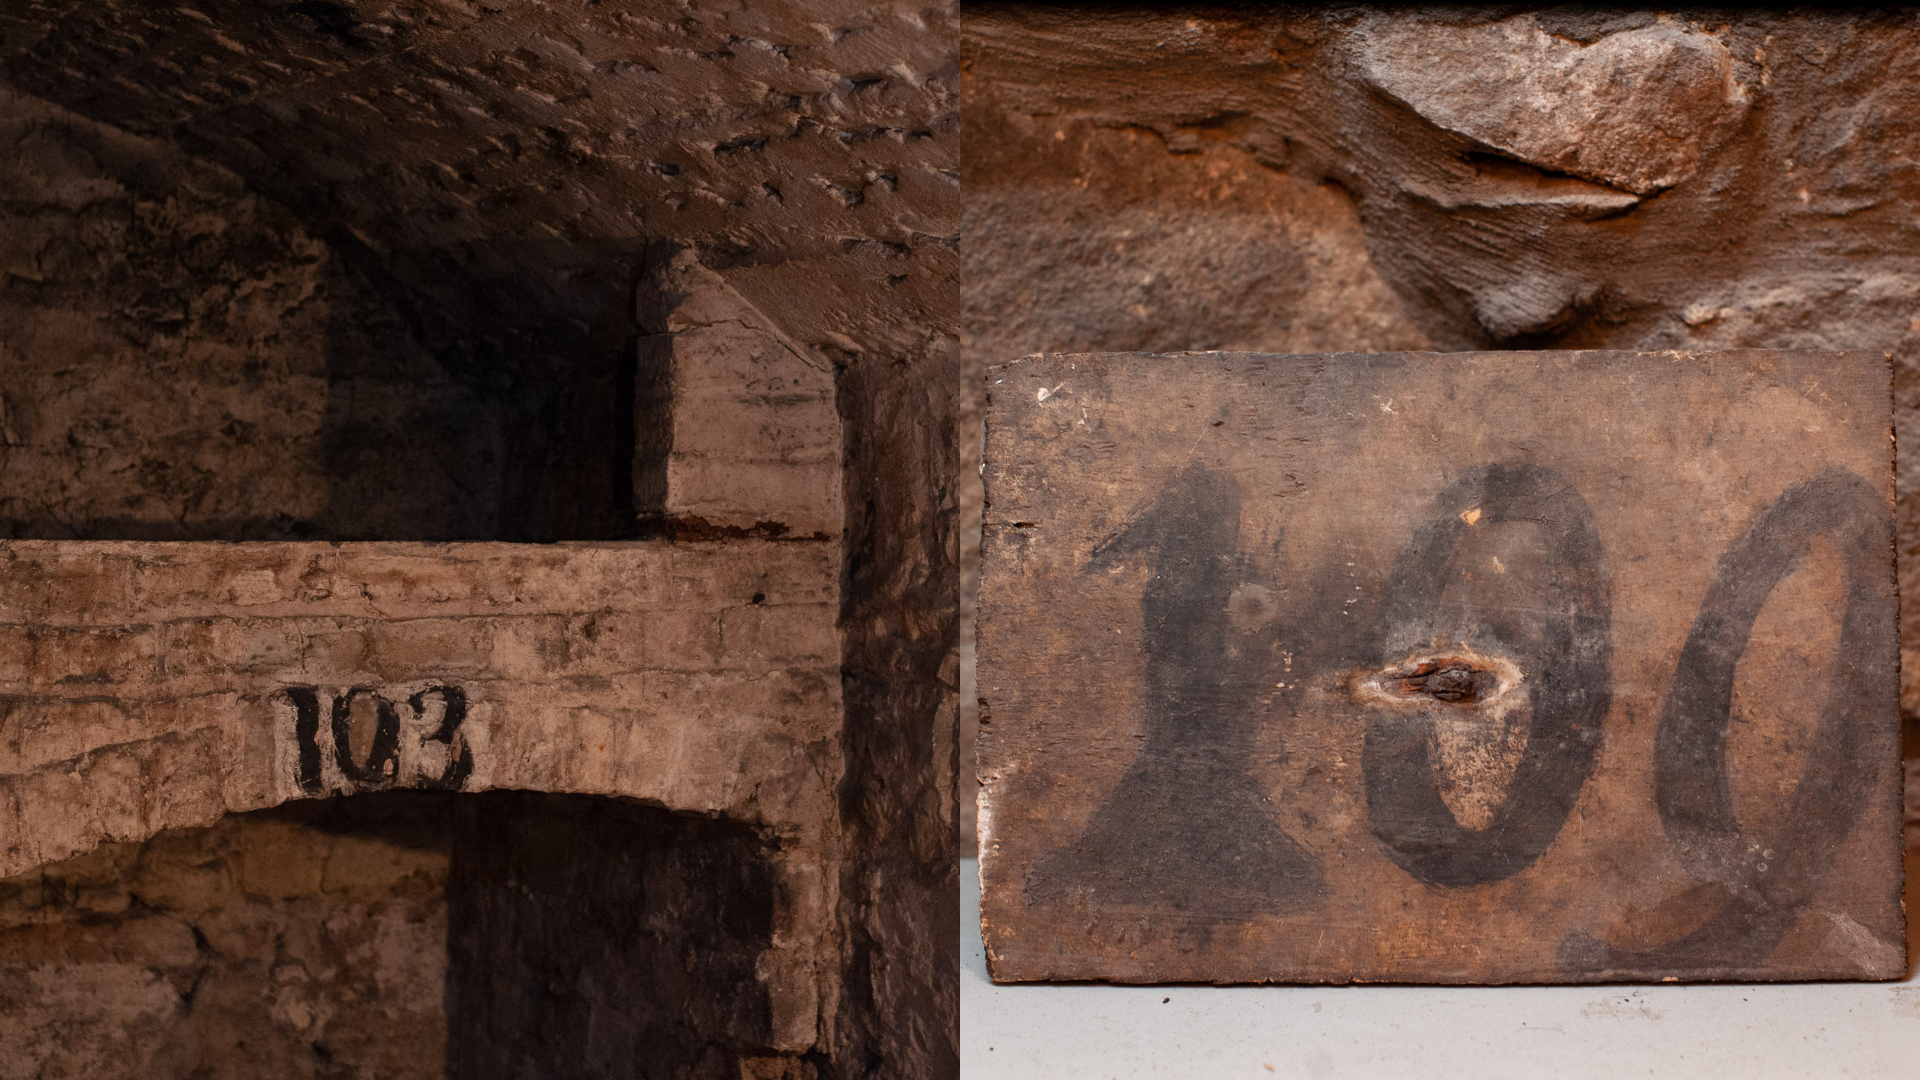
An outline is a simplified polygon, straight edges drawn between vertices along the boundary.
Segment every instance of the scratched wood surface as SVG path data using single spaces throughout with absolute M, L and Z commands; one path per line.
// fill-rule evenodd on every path
M 1892 978 L 1904 975 L 1890 369 L 1880 353 L 1509 352 L 1453 355 L 1052 354 L 990 371 L 979 639 L 982 921 L 990 968 L 997 980 L 1448 982 Z

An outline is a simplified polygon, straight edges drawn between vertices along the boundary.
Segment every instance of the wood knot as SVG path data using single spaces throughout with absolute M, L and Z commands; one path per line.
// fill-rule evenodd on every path
M 1437 704 L 1467 712 L 1503 715 L 1510 703 L 1507 696 L 1524 682 L 1525 676 L 1513 660 L 1497 655 L 1457 648 L 1414 655 L 1378 668 L 1353 672 L 1349 686 L 1360 701 L 1392 708 L 1420 710 Z
M 1499 683 L 1499 677 L 1494 671 L 1455 659 L 1426 661 L 1410 671 L 1398 676 L 1397 692 L 1404 697 L 1426 696 L 1439 701 L 1470 705 L 1485 696 Z

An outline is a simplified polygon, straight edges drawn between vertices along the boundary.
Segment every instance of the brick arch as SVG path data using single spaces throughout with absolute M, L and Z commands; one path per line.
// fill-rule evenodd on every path
M 0 769 L 0 874 L 11 874 L 111 839 L 123 841 L 297 798 L 398 787 L 533 790 L 618 795 L 811 835 L 826 816 L 839 694 L 831 553 L 818 545 L 600 544 L 556 545 L 12 543 L 0 568 L 6 722 L 13 736 Z M 398 740 L 383 771 L 356 776 L 334 741 L 334 703 L 350 695 L 362 701 L 348 725 L 368 723 L 365 705 L 381 702 Z M 442 733 L 453 699 L 465 717 Z

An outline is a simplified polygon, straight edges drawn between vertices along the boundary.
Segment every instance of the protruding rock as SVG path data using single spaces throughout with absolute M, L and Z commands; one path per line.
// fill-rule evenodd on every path
M 1415 17 L 1386 17 L 1372 22 L 1361 35 L 1359 58 L 1369 80 L 1432 122 L 1544 169 L 1571 174 L 1644 195 L 1677 185 L 1695 171 L 1705 149 L 1739 122 L 1746 108 L 1745 90 L 1734 78 L 1732 56 L 1717 38 L 1668 21 L 1605 36 L 1588 45 L 1546 32 L 1532 15 L 1486 24 L 1448 27 Z

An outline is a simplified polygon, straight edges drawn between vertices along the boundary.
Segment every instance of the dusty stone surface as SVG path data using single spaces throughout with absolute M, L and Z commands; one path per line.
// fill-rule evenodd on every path
M 969 350 L 981 363 L 1001 363 L 1036 352 L 1215 349 L 1302 352 L 1351 344 L 1360 352 L 1426 347 L 1429 343 L 1369 263 L 1362 226 L 1350 200 L 1337 188 L 1275 171 L 1231 143 L 1228 130 L 1205 130 L 1176 154 L 1150 129 L 1104 127 L 1079 117 L 1025 115 L 1009 108 L 995 86 L 976 82 L 968 106 L 980 132 L 968 131 L 966 231 L 970 273 L 965 282 Z
M 1358 329 L 1398 317 L 1436 348 L 1805 348 L 1889 350 L 1896 358 L 1900 570 L 1908 593 L 1920 587 L 1920 520 L 1913 516 L 1920 396 L 1920 238 L 1911 227 L 1920 187 L 1914 168 L 1920 64 L 1908 14 L 1756 12 L 1708 16 L 1575 8 L 1295 9 L 1282 13 L 996 4 L 969 7 L 962 52 L 968 162 L 1018 145 L 1029 177 L 1011 194 L 968 176 L 969 325 L 1021 326 L 968 357 L 980 365 L 1045 349 L 1218 348 L 1219 327 L 1263 327 L 1275 343 L 1312 319 L 1334 331 L 1323 339 L 1256 346 L 1281 352 L 1380 348 Z M 1127 214 L 1152 199 L 1125 171 L 1087 168 L 1082 131 L 1117 144 L 1132 131 L 1144 169 L 1185 169 L 1192 180 L 1163 194 L 1170 208 L 1189 206 L 1209 160 L 1252 159 L 1273 186 L 1338 194 L 1318 209 L 1298 201 L 1268 221 L 1206 234 L 1189 249 L 1143 246 L 1073 267 L 1056 259 L 1035 273 L 1012 238 L 1067 228 L 1042 191 L 1056 191 L 1074 215 Z M 1088 319 L 1075 297 L 1124 295 L 1145 278 L 1186 270 L 1208 243 L 1231 251 L 1248 231 L 1260 237 L 1339 236 L 1340 273 L 1375 275 L 1386 289 L 1314 294 L 1315 264 L 1296 257 L 1296 290 L 1237 295 L 1228 279 L 1188 275 L 1205 318 L 1169 318 L 1148 347 L 1127 318 Z M 1920 714 L 1920 604 L 1903 611 L 1904 711 Z M 1577 89 L 1548 108 L 1515 110 L 1509 95 L 1566 79 Z M 1069 344 L 1026 329 L 1057 325 L 1097 328 Z
M 1361 68 L 1372 83 L 1410 106 L 1427 121 L 1547 170 L 1567 173 L 1643 196 L 1673 186 L 1694 173 L 1703 152 L 1740 122 L 1748 100 L 1745 86 L 1734 78 L 1734 59 L 1721 38 L 1668 16 L 1644 18 L 1649 25 L 1617 28 L 1585 42 L 1551 32 L 1536 16 L 1522 15 L 1494 22 L 1471 20 L 1456 25 L 1388 16 L 1365 23 L 1359 35 Z
M 1910 342 L 1907 231 L 1894 223 L 1913 196 L 1900 104 L 1920 92 L 1909 42 L 1896 16 L 1757 15 L 1727 24 L 1659 23 L 1665 33 L 1709 37 L 1731 57 L 1731 79 L 1749 101 L 1739 128 L 1703 145 L 1695 172 L 1653 200 L 1567 176 L 1548 152 L 1507 150 L 1435 124 L 1378 92 L 1364 58 L 1403 40 L 1445 41 L 1538 30 L 1605 49 L 1613 27 L 1564 25 L 1571 16 L 1521 15 L 1504 20 L 1469 8 L 1435 16 L 1337 11 L 1230 17 L 1129 12 L 1099 18 L 1057 9 L 994 6 L 969 15 L 967 93 L 991 107 L 967 133 L 984 144 L 1017 132 L 1032 118 L 1156 132 L 1174 156 L 1216 137 L 1292 179 L 1335 183 L 1355 201 L 1370 263 L 1436 348 L 1549 343 L 1613 347 L 1840 346 L 1899 348 Z M 1647 108 L 1680 89 L 1661 86 L 1678 75 L 1660 68 L 1642 79 Z M 1676 103 L 1647 121 L 1679 130 L 1690 116 Z M 1003 230 L 1019 229 L 1027 220 L 1010 214 L 982 220 Z
M 121 1078 L 383 1077 L 482 1080 L 508 1074 L 714 1078 L 808 1075 L 812 1029 L 801 1031 L 778 988 L 808 974 L 781 968 L 779 942 L 805 907 L 783 886 L 768 836 L 746 824 L 605 798 L 516 791 L 479 794 L 400 792 L 298 802 L 98 850 L 0 881 L 0 1076 Z
M 755 1044 L 799 1053 L 815 1046 L 836 996 L 839 932 L 834 915 L 839 858 L 832 800 L 840 769 L 836 546 L 824 544 L 416 545 L 66 543 L 17 541 L 5 546 L 0 616 L 8 642 L 0 711 L 0 873 L 19 873 L 109 840 L 125 842 L 290 800 L 406 788 L 476 792 L 496 788 L 622 796 L 762 827 L 785 846 L 755 862 L 780 900 L 777 924 L 747 960 L 764 984 L 768 1023 Z
M 848 943 L 857 974 L 848 980 L 841 1017 L 856 1045 L 869 1047 L 868 1075 L 888 1076 L 887 1047 L 904 1047 L 902 1061 L 927 1075 L 958 1075 L 947 1047 L 957 1047 L 959 935 L 956 780 L 960 774 L 957 738 L 960 469 L 955 394 L 961 371 L 958 342 L 942 333 L 910 362 L 851 366 L 842 380 L 842 416 L 864 443 L 847 475 L 850 513 L 842 613 L 848 632 L 845 655 L 846 771 L 839 798 L 851 852 L 864 853 L 843 863 L 842 890 L 860 916 L 847 925 Z M 957 301 L 958 282 L 947 281 L 949 302 Z
M 420 331 L 433 347 L 478 381 L 516 380 L 529 408 L 573 407 L 575 430 L 554 433 L 553 452 L 571 452 L 600 416 L 585 384 L 610 374 L 632 330 L 626 297 L 651 241 L 663 237 L 701 248 L 734 285 L 806 345 L 898 352 L 924 343 L 956 256 L 951 201 L 957 196 L 951 10 L 946 4 L 784 3 L 726 10 L 677 3 L 642 11 L 594 6 L 331 3 L 312 8 L 227 1 L 185 11 L 32 0 L 0 14 L 0 64 L 14 87 L 137 134 L 177 138 L 197 155 L 229 168 L 334 243 L 355 249 L 391 288 L 420 297 Z M 607 493 L 554 470 L 541 470 L 561 491 L 527 504 L 566 513 L 560 495 Z M 606 480 L 608 463 L 572 462 L 590 479 Z M 613 401 L 612 383 L 591 387 Z
M 414 545 L 59 543 L 12 541 L 1 554 L 0 611 L 7 636 L 2 775 L 9 789 L 3 872 L 18 872 L 109 839 L 120 841 L 303 797 L 404 786 L 478 791 L 496 787 L 618 795 L 770 825 L 797 836 L 820 837 L 838 767 L 834 548 L 820 544 Z

